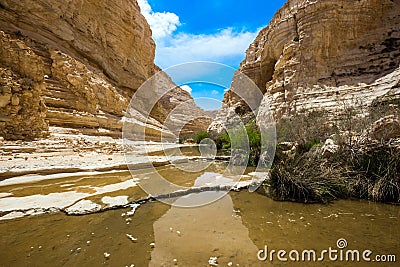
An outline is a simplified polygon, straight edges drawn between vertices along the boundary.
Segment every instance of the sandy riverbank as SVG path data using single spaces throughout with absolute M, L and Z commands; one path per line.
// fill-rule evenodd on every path
M 90 172 L 96 171 L 101 172 L 116 170 L 127 170 L 127 165 L 123 151 L 122 140 L 104 136 L 90 136 L 77 133 L 70 129 L 52 127 L 50 138 L 28 142 L 22 141 L 0 141 L 0 180 L 24 175 L 35 174 L 45 175 L 63 173 Z M 131 148 L 133 153 L 138 156 L 131 161 L 137 165 L 148 163 L 147 153 L 180 146 L 182 145 L 170 143 L 164 144 L 153 142 L 135 142 Z M 150 161 L 156 163 L 161 163 L 167 160 L 163 157 L 152 156 Z

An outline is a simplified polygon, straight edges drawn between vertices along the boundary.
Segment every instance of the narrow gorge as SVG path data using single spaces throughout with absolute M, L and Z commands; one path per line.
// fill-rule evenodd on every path
M 252 0 L 236 1 L 77 0 L 0 0 L 0 237 L 0 266 L 281 266 L 369 266 L 380 262 L 382 266 L 396 266 L 399 260 L 400 186 L 400 0 L 288 0 L 278 9 L 283 2 Z M 201 54 L 226 61 L 220 63 L 200 61 L 161 70 L 162 62 L 176 62 L 185 57 L 198 60 Z M 197 28 L 190 23 L 200 18 L 201 27 Z M 220 108 L 208 108 L 223 98 Z M 235 69 L 224 63 L 233 62 L 237 60 Z M 251 22 L 260 20 L 266 28 Z
M 3 83 L 0 106 L 1 110 L 1 135 L 8 140 L 19 140 L 43 137 L 51 133 L 51 127 L 62 127 L 74 129 L 85 134 L 121 137 L 122 118 L 132 96 L 141 85 L 160 69 L 154 64 L 155 47 L 150 28 L 145 19 L 140 13 L 139 7 L 136 2 L 74 1 L 67 3 L 60 3 L 56 1 L 2 1 L 0 6 L 1 50 L 1 58 Z M 181 102 L 190 101 L 192 97 L 184 91 L 177 88 L 164 98 L 154 112 L 155 119 L 148 121 L 144 118 L 137 118 L 138 122 L 146 124 L 153 130 L 152 138 L 157 141 L 162 133 L 171 134 L 163 125 L 167 112 Z M 186 112 L 202 112 L 193 104 L 187 106 Z M 173 82 L 166 77 L 167 88 L 173 86 Z M 196 125 L 201 129 L 208 126 Z

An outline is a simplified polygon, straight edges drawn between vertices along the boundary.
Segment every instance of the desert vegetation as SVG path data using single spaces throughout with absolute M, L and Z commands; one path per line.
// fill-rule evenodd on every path
M 337 198 L 361 198 L 385 202 L 400 203 L 400 158 L 399 119 L 400 111 L 397 104 L 391 101 L 374 103 L 362 112 L 353 105 L 344 106 L 340 114 L 335 116 L 323 109 L 297 113 L 296 115 L 280 119 L 276 124 L 277 136 L 277 146 L 276 153 L 269 177 L 259 191 L 267 194 L 278 200 L 288 200 L 306 202 L 321 202 L 326 203 Z M 256 166 L 260 158 L 261 144 L 261 135 L 254 118 L 247 122 L 245 127 L 250 149 L 248 166 Z M 213 138 L 219 151 L 230 153 L 233 142 L 240 143 L 240 138 L 247 138 L 240 134 L 230 135 L 225 133 Z M 200 133 L 194 139 L 199 140 L 207 135 Z
M 399 117 L 400 113 L 397 104 L 385 103 L 371 105 L 363 115 L 358 112 L 353 108 L 346 108 L 336 120 L 330 120 L 328 112 L 321 110 L 297 115 L 293 117 L 280 120 L 277 124 L 278 147 L 270 177 L 259 191 L 263 192 L 268 191 L 275 199 L 311 202 L 327 202 L 339 198 L 350 198 L 354 197 L 378 201 L 400 203 L 400 166 Z

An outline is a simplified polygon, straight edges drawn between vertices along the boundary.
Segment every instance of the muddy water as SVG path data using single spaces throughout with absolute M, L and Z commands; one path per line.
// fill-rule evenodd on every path
M 114 266 L 202 266 L 209 266 L 214 256 L 219 266 L 279 266 L 283 264 L 275 257 L 272 262 L 268 261 L 261 262 L 257 258 L 258 251 L 267 245 L 270 250 L 312 250 L 319 252 L 330 247 L 337 249 L 336 241 L 340 238 L 347 239 L 348 249 L 373 250 L 372 258 L 377 254 L 395 254 L 400 261 L 400 206 L 372 203 L 365 201 L 338 201 L 329 205 L 305 204 L 278 202 L 256 193 L 250 193 L 245 191 L 231 192 L 214 203 L 197 208 L 180 208 L 157 202 L 150 202 L 140 205 L 132 215 L 127 214 L 132 208 L 119 209 L 83 216 L 68 216 L 62 213 L 53 213 L 0 221 L 0 266 L 97 266 L 101 265 Z M 24 197 L 37 194 L 48 195 L 57 190 L 61 192 L 75 191 L 79 187 L 95 190 L 110 183 L 120 183 L 130 179 L 128 173 L 114 173 L 99 177 L 66 177 L 62 179 L 46 180 L 31 184 L 0 187 L 2 193 L 12 192 L 15 197 Z M 157 169 L 170 179 L 189 186 L 199 177 L 204 176 L 205 171 L 191 174 L 184 173 L 172 166 L 164 166 Z M 398 266 L 399 263 L 329 262 L 327 255 L 324 262 L 314 262 L 286 263 L 285 266 Z M 111 196 L 127 195 L 131 198 L 146 195 L 136 186 L 114 191 Z M 211 194 L 223 194 L 223 192 L 205 192 L 177 198 L 176 205 L 191 198 L 207 197 Z M 206 173 L 222 173 L 221 165 L 210 166 Z M 148 170 L 137 170 L 137 178 L 149 176 Z M 92 183 L 92 189 L 85 186 Z

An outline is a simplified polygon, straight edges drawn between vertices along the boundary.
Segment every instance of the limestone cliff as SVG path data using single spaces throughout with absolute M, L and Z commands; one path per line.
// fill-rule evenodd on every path
M 254 81 L 264 94 L 264 98 L 259 109 L 259 116 L 263 116 L 266 106 L 270 107 L 276 118 L 315 108 L 324 108 L 335 113 L 345 105 L 366 105 L 375 99 L 388 93 L 393 96 L 399 95 L 400 65 L 400 0 L 365 0 L 361 1 L 345 0 L 289 0 L 275 15 L 266 28 L 262 30 L 246 52 L 246 59 L 241 63 L 240 70 Z M 224 117 L 230 107 L 239 104 L 228 90 L 225 96 L 223 108 L 220 112 L 217 120 L 210 129 L 215 128 L 217 124 L 223 123 Z
M 132 89 L 138 88 L 154 71 L 154 62 L 155 44 L 151 37 L 151 31 L 145 19 L 140 13 L 140 8 L 135 1 L 114 0 L 110 1 L 100 0 L 76 0 L 66 1 L 44 0 L 40 1 L 32 0 L 23 0 L 19 1 L 9 0 L 0 0 L 0 25 L 1 29 L 30 37 L 38 42 L 46 44 L 94 67 L 98 71 L 102 72 L 119 87 L 126 87 Z
M 61 2 L 53 0 L 24 0 L 18 1 L 0 0 L 0 69 L 1 73 L 0 106 L 0 135 L 7 139 L 31 139 L 47 135 L 50 126 L 73 128 L 87 134 L 98 135 L 121 136 L 122 118 L 129 103 L 130 98 L 143 82 L 153 75 L 158 69 L 154 64 L 155 47 L 150 28 L 140 11 L 136 1 L 106 0 L 87 1 L 75 0 Z M 162 121 L 152 120 L 148 121 L 139 115 L 137 124 L 150 126 L 155 140 L 163 133 L 172 137 L 172 133 L 162 125 Z M 159 112 L 168 112 L 168 103 L 164 101 L 165 105 Z M 169 98 L 173 98 L 174 94 L 183 94 L 179 87 Z M 161 114 L 155 113 L 153 117 L 157 119 Z M 188 108 L 198 109 L 194 104 Z

